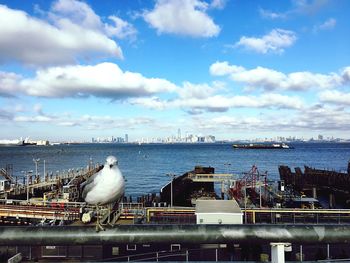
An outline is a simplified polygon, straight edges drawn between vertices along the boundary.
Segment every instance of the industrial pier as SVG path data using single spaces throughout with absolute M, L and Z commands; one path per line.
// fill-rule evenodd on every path
M 113 226 L 105 225 L 105 231 L 96 232 L 94 225 L 95 215 L 92 208 L 79 200 L 79 184 L 101 168 L 97 164 L 75 174 L 57 176 L 56 180 L 47 180 L 47 188 L 42 188 L 44 181 L 34 183 L 24 182 L 20 192 L 21 200 L 6 198 L 0 199 L 0 223 L 5 226 L 0 227 L 0 261 L 13 260 L 8 262 L 61 261 L 106 261 L 110 262 L 123 261 L 247 261 L 273 262 L 350 259 L 350 210 L 345 208 L 316 207 L 317 196 L 323 193 L 320 179 L 313 180 L 312 184 L 305 180 L 303 185 L 293 184 L 294 173 L 284 167 L 280 167 L 281 181 L 275 186 L 271 186 L 266 173 L 260 174 L 256 166 L 241 176 L 229 174 L 216 174 L 213 167 L 199 167 L 178 177 L 172 175 L 169 183 L 162 188 L 159 195 L 150 194 L 137 198 L 137 202 L 128 202 L 127 198 L 113 209 Z M 302 174 L 313 172 L 325 178 L 328 172 L 312 169 Z M 86 214 L 91 215 L 91 221 L 84 225 L 80 220 Z M 317 195 L 298 197 L 298 192 L 306 193 L 311 189 L 310 194 L 315 193 L 315 187 Z M 101 222 L 106 224 L 107 209 L 102 209 Z M 298 204 L 301 200 L 308 204 L 303 207 L 288 206 L 293 202 Z M 334 176 L 341 176 L 345 181 L 349 175 L 344 172 Z M 214 183 L 219 183 L 220 193 L 215 193 Z M 338 190 L 334 190 L 335 200 L 339 199 Z M 43 194 L 43 198 L 36 198 L 38 193 Z

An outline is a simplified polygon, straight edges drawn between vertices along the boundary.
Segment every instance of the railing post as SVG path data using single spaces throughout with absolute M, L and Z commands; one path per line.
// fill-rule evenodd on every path
M 327 259 L 330 259 L 330 246 L 331 245 L 327 244 Z
M 290 243 L 270 243 L 271 247 L 271 262 L 274 263 L 284 263 L 285 261 L 285 252 L 284 250 L 285 246 L 290 245 Z

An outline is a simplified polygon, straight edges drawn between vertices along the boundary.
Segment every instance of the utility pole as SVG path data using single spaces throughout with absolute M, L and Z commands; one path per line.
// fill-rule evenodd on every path
M 35 173 L 36 171 L 35 175 L 37 179 L 38 177 L 38 164 L 40 160 L 40 158 L 36 159 L 34 157 L 33 161 L 35 164 Z
M 32 173 L 32 171 L 27 171 L 26 174 L 26 181 L 27 191 L 26 195 L 27 203 L 29 203 L 29 177 Z
M 47 180 L 46 179 L 46 160 L 44 160 L 43 163 L 44 172 L 43 181 Z

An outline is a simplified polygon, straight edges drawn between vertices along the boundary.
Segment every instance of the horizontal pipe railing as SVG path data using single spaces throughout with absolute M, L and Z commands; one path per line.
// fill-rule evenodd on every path
M 350 243 L 350 225 L 336 225 L 120 225 L 113 228 L 108 228 L 104 231 L 96 232 L 95 227 L 83 226 L 38 227 L 0 227 L 0 245 L 83 245 L 102 244 L 129 243 L 133 244 L 148 243 L 217 243 L 240 242 L 266 243 L 269 242 L 287 242 L 303 244 L 306 243 Z

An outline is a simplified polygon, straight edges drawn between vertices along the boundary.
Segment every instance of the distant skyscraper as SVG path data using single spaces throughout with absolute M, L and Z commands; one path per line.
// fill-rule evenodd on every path
M 128 143 L 128 134 L 125 134 L 125 143 Z
M 179 127 L 178 132 L 178 138 L 180 141 L 181 137 L 181 129 Z

